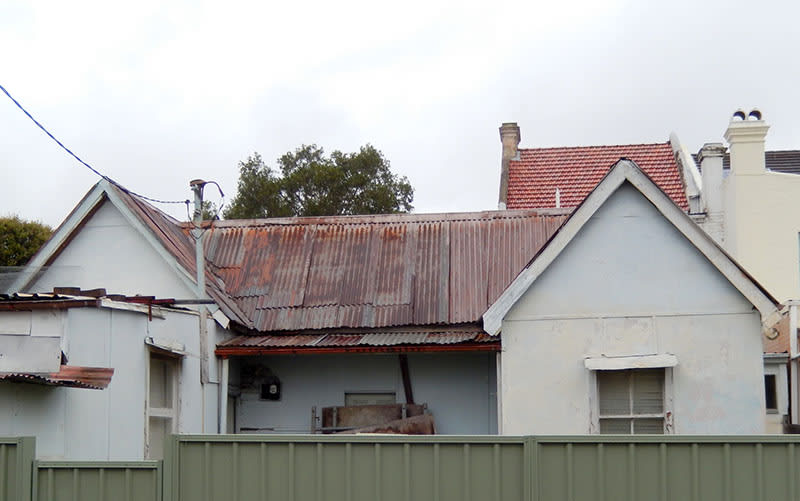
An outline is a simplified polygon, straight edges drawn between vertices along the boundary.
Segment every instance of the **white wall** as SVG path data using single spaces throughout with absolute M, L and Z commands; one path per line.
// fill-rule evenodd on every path
M 173 298 L 194 298 L 196 294 L 177 278 L 175 272 L 156 251 L 110 202 L 105 202 L 89 220 L 47 270 L 28 290 L 32 292 L 46 292 L 60 286 L 73 286 L 85 289 L 104 288 L 110 293 L 133 295 L 137 294 Z
M 762 433 L 764 428 L 764 387 L 759 313 L 639 192 L 626 183 L 607 201 L 505 317 L 502 329 L 503 351 L 501 369 L 502 430 L 504 434 L 582 434 L 590 432 L 591 415 L 592 375 L 583 365 L 586 357 L 671 353 L 677 356 L 678 364 L 673 370 L 674 428 L 676 433 Z
M 243 389 L 237 401 L 237 432 L 254 433 L 306 433 L 310 431 L 312 406 L 323 407 L 344 405 L 344 392 L 395 392 L 398 403 L 406 402 L 397 354 L 355 354 L 351 355 L 287 355 L 238 359 L 237 366 L 248 364 L 261 364 L 271 370 L 282 382 L 281 401 L 262 401 L 255 390 Z M 436 421 L 437 434 L 493 434 L 497 431 L 495 394 L 496 382 L 495 357 L 493 353 L 448 353 L 442 354 L 408 354 L 409 370 L 415 403 L 427 403 Z M 258 428 L 258 430 L 241 430 L 244 428 Z
M 154 318 L 150 322 L 146 314 L 103 308 L 74 308 L 55 312 L 33 311 L 32 335 L 42 332 L 52 333 L 54 326 L 63 325 L 64 349 L 70 365 L 115 368 L 109 387 L 103 390 L 80 389 L 5 382 L 0 383 L 0 435 L 37 435 L 37 455 L 43 459 L 100 460 L 135 460 L 144 458 L 146 367 L 150 351 L 145 344 L 146 336 L 172 340 L 184 345 L 187 353 L 180 364 L 178 431 L 186 433 L 216 432 L 216 386 L 212 386 L 213 398 L 204 399 L 200 379 L 198 316 L 192 313 L 165 311 L 166 319 Z M 204 423 L 203 404 L 206 408 L 205 415 L 212 414 L 208 422 Z

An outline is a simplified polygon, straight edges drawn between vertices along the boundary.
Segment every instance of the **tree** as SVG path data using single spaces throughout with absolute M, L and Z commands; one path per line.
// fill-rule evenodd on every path
M 313 216 L 369 214 L 408 212 L 412 209 L 413 189 L 406 177 L 392 174 L 389 163 L 377 149 L 370 145 L 363 146 L 357 153 L 343 153 L 335 150 L 330 156 L 326 156 L 322 148 L 315 145 L 304 145 L 292 152 L 286 153 L 278 159 L 279 172 L 265 164 L 259 154 L 255 153 L 239 164 L 240 174 L 237 193 L 230 205 L 223 213 L 225 218 L 259 218 L 293 216 Z
M 53 232 L 51 228 L 38 222 L 24 220 L 15 215 L 8 217 L 0 217 L 0 266 L 24 266 Z

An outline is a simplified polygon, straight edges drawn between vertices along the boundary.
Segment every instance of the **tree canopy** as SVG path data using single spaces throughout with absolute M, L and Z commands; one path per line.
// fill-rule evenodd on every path
M 380 151 L 368 144 L 355 153 L 344 153 L 334 150 L 328 157 L 322 148 L 312 144 L 303 146 L 280 157 L 277 171 L 265 164 L 259 154 L 255 153 L 239 164 L 240 174 L 237 193 L 223 214 L 226 219 L 237 218 L 265 218 L 269 217 L 371 214 L 407 212 L 412 209 L 413 189 L 406 177 L 391 173 L 389 162 Z
M 52 228 L 38 222 L 24 220 L 16 216 L 0 217 L 0 266 L 21 266 L 25 265 L 52 233 Z

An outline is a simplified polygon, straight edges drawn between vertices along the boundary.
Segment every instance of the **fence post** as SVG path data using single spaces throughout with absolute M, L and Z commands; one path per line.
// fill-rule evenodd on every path
M 172 434 L 168 439 L 164 451 L 164 456 L 162 464 L 162 501 L 176 501 L 179 497 L 178 488 L 177 488 L 179 467 L 178 463 L 179 459 L 178 448 L 178 435 Z
M 526 451 L 525 456 L 525 493 L 526 501 L 538 501 L 539 497 L 539 480 L 538 471 L 539 467 L 538 446 L 538 441 L 536 436 L 527 436 L 525 439 L 525 447 Z
M 18 489 L 17 495 L 19 500 L 24 501 L 32 501 L 34 475 L 33 474 L 33 469 L 36 451 L 35 437 L 20 437 L 17 441 L 17 452 L 16 457 L 17 461 L 16 468 L 16 477 L 15 481 Z

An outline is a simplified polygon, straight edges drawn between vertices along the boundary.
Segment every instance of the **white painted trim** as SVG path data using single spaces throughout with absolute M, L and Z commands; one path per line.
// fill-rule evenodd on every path
M 630 183 L 651 202 L 662 215 L 696 247 L 761 313 L 763 327 L 769 328 L 780 315 L 775 304 L 704 231 L 632 162 L 628 160 L 620 160 L 568 219 L 530 265 L 525 268 L 483 315 L 484 330 L 492 336 L 500 334 L 504 317 L 534 282 L 555 259 L 586 223 L 625 181 Z
M 174 340 L 162 338 L 146 337 L 145 340 L 145 344 L 154 348 L 171 353 L 179 357 L 183 357 L 187 354 L 185 349 L 185 345 Z
M 136 303 L 131 303 L 116 301 L 105 298 L 100 298 L 100 306 L 106 308 L 133 312 L 152 316 L 154 318 L 164 319 L 166 317 L 161 308 L 156 306 L 148 307 L 148 305 Z
M 622 356 L 608 357 L 597 357 L 585 358 L 584 363 L 585 367 L 591 371 L 618 370 L 674 367 L 678 364 L 678 360 L 676 356 L 671 354 L 655 354 L 651 355 Z
M 230 323 L 230 319 L 223 313 L 221 309 L 217 309 L 211 316 L 223 329 L 228 329 Z

